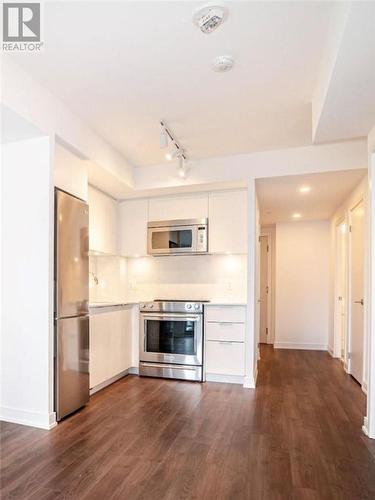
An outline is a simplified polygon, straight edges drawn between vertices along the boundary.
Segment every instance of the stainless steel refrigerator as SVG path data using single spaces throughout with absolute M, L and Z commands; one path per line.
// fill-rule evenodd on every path
M 89 290 L 88 286 L 89 274 L 88 252 L 89 248 L 89 208 L 85 202 L 56 188 L 55 193 L 55 270 L 54 274 L 55 296 L 55 349 L 54 353 L 55 369 L 55 408 L 57 421 L 85 405 L 89 399 L 89 321 L 88 308 Z

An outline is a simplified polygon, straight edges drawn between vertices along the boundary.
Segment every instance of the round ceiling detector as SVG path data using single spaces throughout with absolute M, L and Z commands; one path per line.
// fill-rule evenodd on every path
M 214 71 L 219 72 L 224 72 L 228 71 L 233 68 L 234 62 L 234 61 L 232 57 L 228 56 L 218 56 L 213 60 L 213 64 L 212 64 Z
M 228 11 L 225 7 L 218 5 L 206 5 L 195 12 L 193 16 L 193 20 L 194 24 L 198 26 L 201 31 L 205 34 L 209 34 L 215 30 L 223 23 L 227 16 Z

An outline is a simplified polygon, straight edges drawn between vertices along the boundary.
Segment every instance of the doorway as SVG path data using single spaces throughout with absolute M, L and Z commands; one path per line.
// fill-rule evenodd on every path
M 358 204 L 351 209 L 350 214 L 350 339 L 349 372 L 362 386 L 363 382 L 364 322 L 364 235 L 365 231 L 364 202 L 362 199 Z
M 342 361 L 346 368 L 347 336 L 347 237 L 348 229 L 345 220 L 341 220 L 336 226 L 335 231 L 336 252 L 335 259 L 335 305 L 334 328 L 334 356 Z
M 259 239 L 260 245 L 260 320 L 259 343 L 268 344 L 272 343 L 271 334 L 271 306 L 270 302 L 271 292 L 271 243 L 269 234 L 262 234 Z

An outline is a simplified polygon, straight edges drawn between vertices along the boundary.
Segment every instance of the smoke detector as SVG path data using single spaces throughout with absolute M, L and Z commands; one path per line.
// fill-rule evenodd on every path
M 205 34 L 209 34 L 219 27 L 224 21 L 227 17 L 227 9 L 219 5 L 209 5 L 199 9 L 199 10 L 194 13 L 193 20 L 194 24 Z
M 217 72 L 226 72 L 233 68 L 234 62 L 233 58 L 230 56 L 218 56 L 213 60 L 212 65 L 214 71 Z

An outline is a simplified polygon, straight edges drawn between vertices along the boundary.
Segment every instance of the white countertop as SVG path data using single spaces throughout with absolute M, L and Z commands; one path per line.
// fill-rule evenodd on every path
M 115 306 L 125 306 L 138 304 L 138 302 L 129 302 L 122 301 L 118 302 L 101 302 L 89 303 L 89 307 L 90 309 L 95 308 L 114 307 Z
M 204 305 L 209 306 L 247 306 L 247 302 L 243 301 L 237 301 L 219 300 L 213 300 Z
M 115 302 L 97 302 L 89 303 L 89 309 L 109 307 L 121 306 L 136 305 L 144 301 L 135 302 L 117 301 L 119 302 L 113 301 Z M 247 302 L 243 301 L 228 301 L 230 300 L 212 300 L 206 303 L 205 302 L 205 306 L 247 306 Z M 150 300 L 146 302 L 151 302 Z

